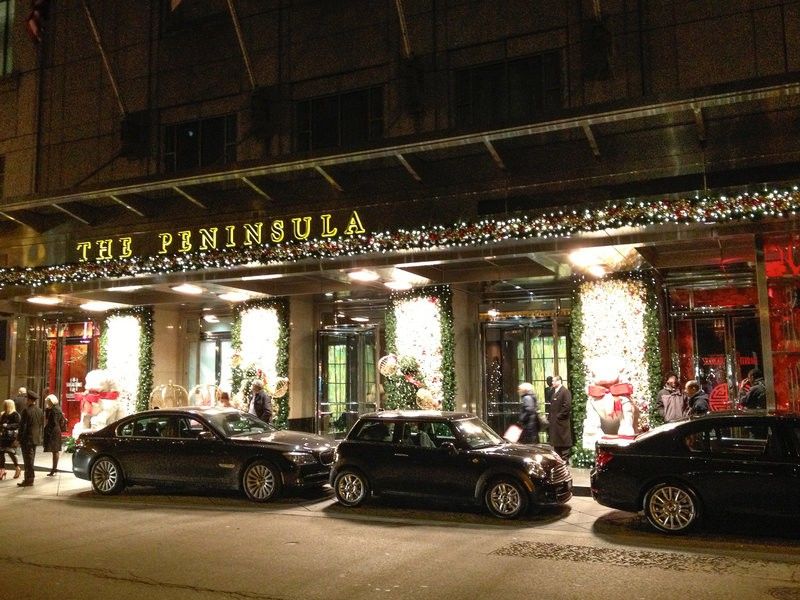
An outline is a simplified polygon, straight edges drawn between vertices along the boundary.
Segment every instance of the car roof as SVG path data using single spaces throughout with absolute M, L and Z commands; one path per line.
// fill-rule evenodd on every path
M 689 417 L 689 421 L 696 421 L 717 418 L 723 418 L 734 417 L 738 418 L 759 417 L 770 417 L 777 418 L 796 419 L 800 417 L 797 413 L 792 412 L 771 410 L 759 409 L 745 409 L 741 410 L 730 410 L 709 412 L 702 415 Z
M 425 410 L 386 410 L 362 415 L 361 418 L 380 419 L 396 419 L 419 420 L 434 419 L 439 420 L 443 419 L 450 420 L 459 420 L 463 419 L 474 418 L 476 415 L 464 412 Z
M 236 413 L 242 412 L 237 409 L 230 407 L 193 406 L 187 406 L 185 407 L 176 407 L 153 409 L 136 413 L 130 416 L 156 416 L 160 414 L 173 413 L 198 414 L 213 414 Z

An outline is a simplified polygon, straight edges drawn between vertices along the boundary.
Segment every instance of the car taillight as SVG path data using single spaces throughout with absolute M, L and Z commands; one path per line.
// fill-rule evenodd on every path
M 596 452 L 595 462 L 595 466 L 599 469 L 604 467 L 609 464 L 614 457 L 612 453 L 606 450 L 600 450 Z

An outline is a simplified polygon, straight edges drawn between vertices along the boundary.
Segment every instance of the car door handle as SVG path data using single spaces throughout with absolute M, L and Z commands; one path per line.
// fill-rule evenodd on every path
M 405 453 L 395 453 L 394 456 L 399 457 L 409 457 L 409 455 Z

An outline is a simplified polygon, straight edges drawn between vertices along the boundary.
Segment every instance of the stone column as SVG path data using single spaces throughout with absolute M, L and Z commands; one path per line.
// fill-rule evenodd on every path
M 312 432 L 315 426 L 316 402 L 315 384 L 316 380 L 316 361 L 315 352 L 316 324 L 313 297 L 309 296 L 290 297 L 289 383 L 289 393 L 290 397 L 289 420 L 289 428 Z
M 154 388 L 159 385 L 172 383 L 186 386 L 183 364 L 185 353 L 181 313 L 174 309 L 156 306 L 153 312 L 154 325 L 153 346 L 153 384 Z
M 454 337 L 455 341 L 455 361 L 456 385 L 455 410 L 477 413 L 482 410 L 480 399 L 481 395 L 481 381 L 480 377 L 481 369 L 479 347 L 479 301 L 477 295 L 464 288 L 453 288 L 452 293 Z

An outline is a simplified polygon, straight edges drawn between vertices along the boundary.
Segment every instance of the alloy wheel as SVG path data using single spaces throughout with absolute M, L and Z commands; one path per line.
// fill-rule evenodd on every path
M 649 494 L 646 506 L 648 520 L 657 528 L 666 532 L 680 532 L 686 530 L 696 521 L 698 514 L 696 503 L 692 494 L 680 486 L 670 485 L 663 485 L 656 488 Z
M 112 460 L 108 458 L 100 458 L 92 467 L 91 479 L 94 489 L 101 494 L 112 494 L 121 489 L 121 474 L 118 465 Z
M 347 473 L 339 479 L 337 487 L 337 494 L 349 504 L 355 504 L 362 500 L 365 492 L 365 487 L 361 477 L 354 473 Z
M 501 481 L 492 486 L 488 495 L 489 508 L 498 516 L 503 517 L 513 517 L 520 513 L 523 507 L 523 498 L 521 492 L 517 486 L 507 481 Z
M 268 465 L 261 463 L 257 463 L 248 468 L 244 478 L 244 485 L 247 495 L 252 499 L 256 501 L 267 501 L 275 494 L 277 486 L 277 480 L 274 472 Z

